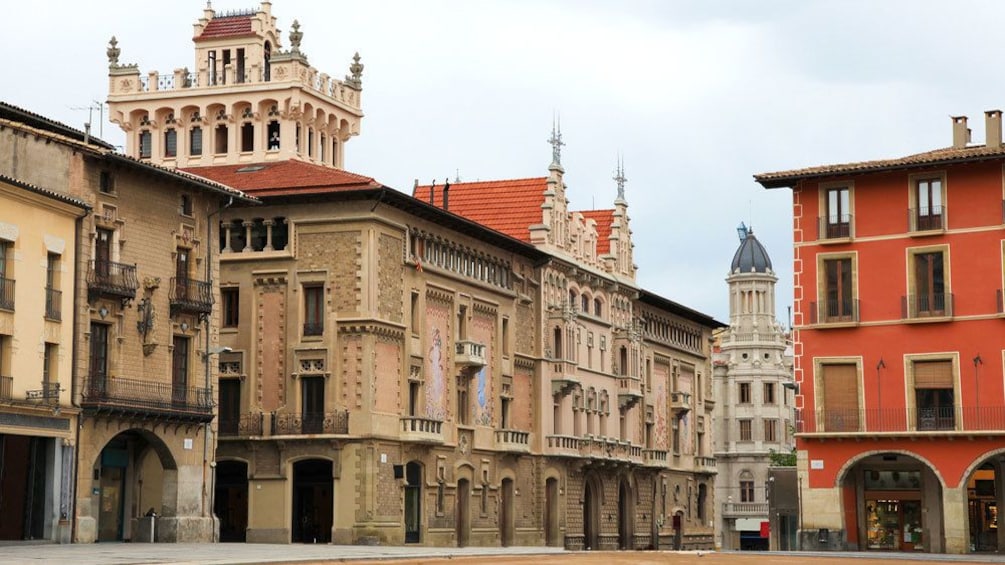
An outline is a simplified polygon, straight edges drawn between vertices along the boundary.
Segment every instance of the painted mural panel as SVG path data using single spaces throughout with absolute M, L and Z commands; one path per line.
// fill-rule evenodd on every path
M 693 428 L 694 418 L 691 411 L 686 411 L 681 418 L 679 423 L 681 452 L 684 454 L 694 454 Z M 682 364 L 679 369 L 678 384 L 677 382 L 678 390 L 690 394 L 693 402 L 694 399 L 694 367 Z
M 401 380 L 400 373 L 402 362 L 400 344 L 387 338 L 379 338 L 375 348 L 375 369 L 373 383 L 374 409 L 379 412 L 394 413 L 398 411 L 400 393 L 399 389 Z
M 654 389 L 655 393 L 654 418 L 654 448 L 661 450 L 668 450 L 669 439 L 668 420 L 668 396 L 667 391 L 669 384 L 669 367 L 665 365 L 657 363 L 654 367 Z
M 472 406 L 471 420 L 475 425 L 492 426 L 492 421 L 494 398 L 493 388 L 494 384 L 493 376 L 493 350 L 492 346 L 495 326 L 495 318 L 487 315 L 478 314 L 472 319 L 471 337 L 474 341 L 484 344 L 486 364 L 477 374 L 474 380 L 475 389 L 473 397 L 475 401 Z
M 451 313 L 450 304 L 433 300 L 427 300 L 425 338 L 427 349 L 425 372 L 426 377 L 425 390 L 425 414 L 427 418 L 446 420 L 449 408 L 448 389 L 449 370 L 451 358 L 449 347 L 449 325 Z

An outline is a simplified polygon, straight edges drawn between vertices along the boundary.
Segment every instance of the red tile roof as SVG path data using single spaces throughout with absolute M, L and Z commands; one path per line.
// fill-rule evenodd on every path
M 226 37 L 236 37 L 250 35 L 252 34 L 252 15 L 222 16 L 215 17 L 208 23 L 201 33 L 196 39 L 204 39 Z
M 547 177 L 535 178 L 450 184 L 448 201 L 449 207 L 448 211 L 525 242 L 530 242 L 529 226 L 541 223 L 542 215 L 541 206 L 544 202 L 544 193 L 547 189 Z M 417 186 L 412 193 L 414 197 L 425 202 L 429 202 L 430 186 Z M 435 189 L 435 205 L 442 208 L 443 185 L 437 185 Z
M 181 169 L 186 173 L 208 179 L 240 190 L 251 196 L 262 197 L 327 193 L 379 188 L 383 186 L 372 178 L 341 170 L 297 160 L 288 160 L 276 162 L 198 167 Z
M 755 180 L 767 188 L 787 187 L 802 179 L 838 175 L 924 167 L 928 166 L 980 160 L 999 159 L 1005 157 L 1005 145 L 995 148 L 982 145 L 962 148 L 943 148 L 898 158 L 818 166 L 792 170 L 766 173 L 754 175 Z
M 598 236 L 597 247 L 597 254 L 601 255 L 610 253 L 610 237 L 612 229 L 614 209 L 605 209 L 601 210 L 579 211 L 587 219 L 592 219 L 596 221 L 596 228 Z

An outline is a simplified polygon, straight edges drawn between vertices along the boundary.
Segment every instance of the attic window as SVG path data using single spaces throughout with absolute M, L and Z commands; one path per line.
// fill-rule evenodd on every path
M 247 173 L 260 171 L 265 169 L 267 167 L 260 165 L 249 166 L 240 168 L 235 171 L 237 173 Z

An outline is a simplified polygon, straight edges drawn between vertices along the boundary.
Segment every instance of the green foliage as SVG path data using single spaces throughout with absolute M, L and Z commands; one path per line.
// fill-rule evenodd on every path
M 793 467 L 796 465 L 796 449 L 794 448 L 789 452 L 776 452 L 774 449 L 770 450 L 769 455 L 772 466 Z

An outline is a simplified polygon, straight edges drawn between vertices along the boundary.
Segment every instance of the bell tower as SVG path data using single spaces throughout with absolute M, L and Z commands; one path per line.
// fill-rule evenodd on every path
M 345 143 L 359 133 L 361 118 L 362 65 L 356 52 L 342 81 L 312 67 L 301 47 L 304 35 L 295 19 L 288 34 L 289 48 L 284 50 L 269 1 L 263 1 L 258 8 L 224 13 L 215 11 L 209 2 L 193 29 L 195 49 L 194 70 L 184 67 L 165 75 L 153 70 L 143 75 L 137 65 L 119 63 L 120 49 L 114 36 L 109 43 L 109 118 L 126 132 L 126 154 L 137 159 L 164 166 L 184 168 L 215 165 L 268 162 L 295 159 L 342 169 Z

